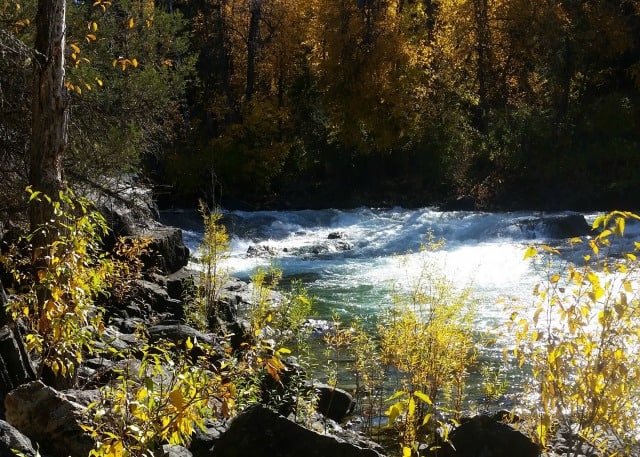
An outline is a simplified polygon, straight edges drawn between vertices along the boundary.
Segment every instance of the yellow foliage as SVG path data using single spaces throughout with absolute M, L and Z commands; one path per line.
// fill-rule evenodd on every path
M 550 274 L 546 285 L 541 285 L 535 290 L 539 302 L 531 318 L 524 312 L 512 312 L 511 325 L 519 345 L 514 353 L 523 365 L 531 365 L 533 387 L 539 394 L 539 403 L 530 405 L 535 433 L 542 445 L 546 445 L 553 430 L 551 424 L 562 423 L 570 427 L 577 427 L 577 432 L 584 437 L 593 437 L 601 432 L 616 437 L 616 443 L 609 441 L 608 453 L 617 452 L 625 453 L 638 443 L 634 431 L 640 421 L 640 410 L 634 406 L 640 401 L 640 363 L 636 351 L 640 344 L 640 299 L 636 286 L 640 271 L 636 256 L 630 253 L 626 255 L 602 255 L 601 246 L 613 247 L 612 237 L 620 238 L 624 235 L 626 218 L 639 219 L 634 213 L 615 211 L 594 219 L 593 228 L 601 231 L 589 242 L 593 256 L 585 256 L 583 265 L 568 265 L 563 271 Z M 570 440 L 568 452 L 580 452 L 580 440 Z M 558 257 L 558 249 L 547 250 L 550 255 Z M 542 407 L 542 415 L 534 412 Z

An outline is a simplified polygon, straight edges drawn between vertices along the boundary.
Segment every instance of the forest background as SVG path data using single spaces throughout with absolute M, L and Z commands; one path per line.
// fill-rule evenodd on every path
M 154 183 L 161 204 L 193 206 L 203 195 L 229 208 L 292 208 L 402 205 L 424 206 L 467 195 L 482 209 L 571 209 L 634 208 L 640 185 L 640 0 L 350 0 L 162 0 L 67 1 L 66 84 L 70 124 L 64 168 L 66 180 L 100 187 L 106 178 L 137 172 Z M 24 204 L 28 170 L 36 0 L 4 0 L 0 1 L 0 211 L 9 214 Z

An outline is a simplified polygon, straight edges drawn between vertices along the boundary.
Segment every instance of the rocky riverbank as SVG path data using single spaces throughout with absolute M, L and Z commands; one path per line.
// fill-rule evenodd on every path
M 254 296 L 252 285 L 232 278 L 224 286 L 219 298 L 223 321 L 217 330 L 202 332 L 186 324 L 185 307 L 194 295 L 195 273 L 188 269 L 189 253 L 183 242 L 180 229 L 159 224 L 153 217 L 153 211 L 134 211 L 112 204 L 98 206 L 109 222 L 112 235 L 150 239 L 149 251 L 143 257 L 144 269 L 125 301 L 105 301 L 105 327 L 100 338 L 91 344 L 101 346 L 100 357 L 86 357 L 71 383 L 36 374 L 31 356 L 24 348 L 20 323 L 6 318 L 0 330 L 0 456 L 86 457 L 96 444 L 86 426 L 88 407 L 101 401 L 99 389 L 124 370 L 140 370 L 140 347 L 159 345 L 168 342 L 180 347 L 187 341 L 205 343 L 219 350 L 240 352 L 252 338 L 251 331 L 243 315 Z M 307 385 L 317 393 L 316 411 L 309 413 L 301 425 L 287 415 L 287 411 L 275 411 L 260 403 L 250 405 L 230 419 L 212 416 L 206 420 L 203 428 L 194 431 L 186 447 L 161 443 L 154 451 L 157 456 L 225 457 L 255 455 L 291 457 L 303 454 L 310 456 L 382 456 L 389 451 L 364 436 L 341 425 L 353 408 L 353 400 L 348 392 L 319 385 L 307 378 Z M 420 454 L 453 457 L 476 457 L 539 456 L 539 449 L 532 441 L 500 417 L 478 416 L 466 421 L 450 433 L 450 441 L 436 450 L 423 448 Z M 285 362 L 284 371 L 297 370 L 294 361 Z M 2 291 L 2 305 L 11 299 Z M 5 239 L 16 236 L 5 232 Z M 271 300 L 280 299 L 275 292 Z

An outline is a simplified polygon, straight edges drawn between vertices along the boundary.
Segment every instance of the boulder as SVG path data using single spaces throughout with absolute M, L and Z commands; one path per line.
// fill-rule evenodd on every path
M 570 238 L 588 235 L 591 231 L 591 227 L 587 222 L 584 216 L 580 214 L 562 214 L 560 215 L 556 215 L 544 217 L 542 220 L 542 224 L 546 235 L 551 238 L 561 239 Z
M 335 388 L 325 384 L 318 384 L 314 386 L 318 398 L 317 401 L 317 410 L 326 417 L 339 422 L 352 412 L 355 406 L 355 401 L 352 395 L 340 388 Z
M 4 411 L 3 402 L 5 397 L 9 392 L 23 384 L 36 379 L 36 374 L 31 363 L 29 356 L 24 346 L 23 340 L 14 324 L 10 324 L 0 327 L 0 416 Z
M 152 326 L 148 328 L 149 337 L 152 342 L 156 342 L 160 340 L 167 340 L 176 344 L 184 343 L 189 337 L 193 343 L 196 341 L 209 344 L 213 344 L 214 340 L 211 335 L 205 334 L 182 322 L 176 321 L 166 321 L 156 325 Z
M 273 457 L 327 457 L 381 457 L 380 453 L 371 448 L 361 447 L 331 436 L 324 435 L 305 428 L 261 405 L 257 405 L 249 408 L 233 420 L 228 429 L 218 440 L 210 456 L 223 457 L 243 457 L 257 455 L 263 455 Z
M 79 404 L 69 400 L 65 395 L 39 381 L 34 381 L 19 387 L 8 394 L 5 399 L 5 411 L 6 421 L 21 432 L 39 444 L 44 451 L 60 456 L 79 457 L 86 457 L 95 445 L 89 434 L 81 428 L 81 418 L 86 409 Z
M 209 419 L 205 421 L 203 429 L 197 428 L 194 433 L 189 448 L 190 451 L 194 457 L 204 457 L 212 455 L 212 450 L 222 434 L 226 431 L 226 427 L 222 422 Z
M 30 440 L 7 422 L 0 420 L 0 456 L 5 457 L 19 456 L 13 451 L 17 451 L 24 457 L 34 457 L 38 455 Z
M 437 451 L 437 457 L 475 457 L 479 456 L 488 457 L 539 457 L 540 448 L 526 436 L 509 425 L 495 420 L 491 417 L 484 415 L 480 415 L 468 420 L 452 431 L 449 435 L 450 444 L 445 443 Z M 424 455 L 435 455 L 431 450 Z
M 140 279 L 134 281 L 135 301 L 139 301 L 150 306 L 151 310 L 157 313 L 164 314 L 168 314 L 176 318 L 180 319 L 184 317 L 183 301 L 171 298 L 166 288 L 155 282 Z M 138 317 L 149 317 L 147 316 L 135 316 Z
M 181 268 L 181 269 L 166 276 L 164 280 L 167 291 L 170 297 L 177 300 L 186 301 L 196 296 L 196 289 L 195 284 L 198 273 L 196 271 L 185 268 Z
M 189 450 L 182 446 L 165 444 L 159 449 L 154 453 L 154 457 L 193 457 L 193 454 Z
M 136 228 L 130 237 L 150 240 L 149 252 L 141 257 L 143 261 L 146 269 L 157 269 L 163 273 L 168 274 L 176 272 L 187 265 L 190 253 L 188 247 L 185 246 L 181 229 L 174 227 L 166 226 L 160 224 L 156 224 L 146 227 Z

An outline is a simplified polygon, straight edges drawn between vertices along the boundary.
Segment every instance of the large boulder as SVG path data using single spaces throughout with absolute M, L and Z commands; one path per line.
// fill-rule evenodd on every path
M 5 411 L 6 421 L 22 433 L 38 443 L 43 450 L 52 454 L 67 457 L 86 457 L 95 445 L 89 434 L 82 429 L 81 424 L 82 416 L 86 409 L 81 405 L 68 399 L 65 395 L 39 381 L 33 381 L 19 387 L 8 394 L 5 399 Z
M 449 434 L 449 442 L 442 445 L 437 451 L 437 457 L 515 457 L 539 457 L 539 447 L 526 436 L 509 425 L 486 415 L 479 415 L 463 423 Z M 425 455 L 434 455 L 432 450 Z
M 124 175 L 117 178 L 104 178 L 97 183 L 78 189 L 80 193 L 92 201 L 98 211 L 105 217 L 109 230 L 109 234 L 105 240 L 105 246 L 107 250 L 111 249 L 118 238 L 145 239 L 150 239 L 149 253 L 142 258 L 147 268 L 155 267 L 164 273 L 173 273 L 187 264 L 189 256 L 189 250 L 184 244 L 181 230 L 175 227 L 165 226 L 159 222 L 159 212 L 153 198 L 153 191 L 134 175 Z
M 358 446 L 334 437 L 320 434 L 305 428 L 261 405 L 256 405 L 248 409 L 232 421 L 227 431 L 219 438 L 210 455 L 218 457 L 244 457 L 254 455 L 263 455 L 273 457 L 327 457 L 381 457 L 380 453 L 373 449 Z
M 155 224 L 145 227 L 141 227 L 134 230 L 131 236 L 135 238 L 151 240 L 150 241 L 148 254 L 142 257 L 146 269 L 157 268 L 163 273 L 168 274 L 176 272 L 188 264 L 190 253 L 188 247 L 185 246 L 181 229 L 174 227 L 166 226 L 159 224 Z

